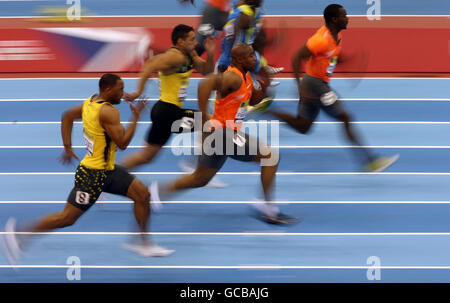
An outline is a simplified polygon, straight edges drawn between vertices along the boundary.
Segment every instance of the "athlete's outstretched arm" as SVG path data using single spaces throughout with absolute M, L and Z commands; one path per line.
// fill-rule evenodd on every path
M 177 55 L 171 52 L 170 53 L 166 52 L 167 53 L 160 54 L 148 60 L 144 65 L 140 74 L 140 78 L 135 92 L 129 94 L 125 94 L 124 99 L 128 101 L 132 101 L 138 97 L 143 93 L 147 79 L 156 71 L 163 71 L 168 70 L 173 68 L 182 64 L 184 59 L 182 55 Z
M 141 112 L 145 106 L 145 102 L 140 102 L 136 105 L 129 104 L 132 111 L 132 117 L 131 122 L 125 130 L 120 121 L 120 114 L 118 109 L 111 105 L 107 103 L 101 108 L 100 113 L 100 122 L 102 126 L 105 130 L 109 137 L 115 142 L 118 147 L 122 150 L 126 149 L 130 142 L 135 132 L 137 123 Z
M 60 160 L 64 163 L 62 164 L 70 163 L 74 157 L 79 160 L 78 156 L 73 152 L 71 138 L 73 126 L 73 122 L 78 119 L 82 119 L 82 105 L 78 105 L 74 107 L 63 113 L 61 121 L 61 133 L 64 146 L 64 150 Z
M 308 49 L 308 48 L 305 43 L 301 48 L 297 51 L 292 59 L 292 67 L 294 75 L 295 78 L 297 83 L 299 84 L 300 78 L 300 69 L 301 61 L 306 60 L 314 54 Z
M 193 59 L 195 69 L 204 75 L 206 75 L 213 72 L 214 68 L 214 54 L 216 46 L 215 41 L 211 37 L 207 37 L 204 43 L 204 47 L 207 53 L 207 59 L 206 61 L 199 57 L 196 51 L 192 51 L 191 55 Z

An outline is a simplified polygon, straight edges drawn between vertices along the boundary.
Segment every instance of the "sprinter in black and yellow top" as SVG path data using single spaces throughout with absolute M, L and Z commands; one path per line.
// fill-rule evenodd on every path
M 71 138 L 74 120 L 82 118 L 87 152 L 76 171 L 74 187 L 70 193 L 64 209 L 60 212 L 48 215 L 23 231 L 44 232 L 73 225 L 96 201 L 102 192 L 106 192 L 128 197 L 134 201 L 134 213 L 142 235 L 140 242 L 132 244 L 126 244 L 126 248 L 146 257 L 170 255 L 173 251 L 158 246 L 147 239 L 146 234 L 150 214 L 149 199 L 149 193 L 147 187 L 123 168 L 114 164 L 116 147 L 126 149 L 134 134 L 141 111 L 145 106 L 145 102 L 140 102 L 137 106 L 130 104 L 132 119 L 129 125 L 125 130 L 120 121 L 120 112 L 114 105 L 119 104 L 123 95 L 124 84 L 118 75 L 110 74 L 104 74 L 99 81 L 100 93 L 89 98 L 81 105 L 76 106 L 63 113 L 61 128 L 64 150 L 62 157 L 62 163 L 70 163 L 73 158 L 79 159 L 72 149 Z M 13 264 L 17 263 L 20 254 L 24 247 L 26 238 L 10 233 L 5 239 L 8 259 Z M 11 232 L 15 232 L 15 219 L 10 219 L 4 229 Z
M 189 78 L 194 68 L 199 72 L 203 74 L 207 74 L 213 71 L 215 44 L 212 39 L 207 39 L 204 46 L 207 52 L 207 59 L 206 61 L 199 57 L 195 50 L 197 44 L 194 29 L 186 25 L 180 24 L 173 29 L 171 38 L 173 45 L 169 50 L 150 59 L 143 68 L 136 92 L 124 95 L 126 100 L 131 101 L 138 97 L 143 93 L 146 81 L 154 72 L 159 71 L 160 91 L 160 100 L 153 107 L 151 112 L 152 126 L 146 139 L 146 146 L 141 150 L 131 154 L 122 160 L 123 164 L 128 170 L 141 164 L 150 162 L 168 140 L 172 132 L 172 124 L 176 121 L 184 122 L 178 132 L 192 130 L 194 125 L 193 120 L 195 110 L 187 109 L 183 109 L 183 104 L 187 94 L 187 90 L 189 82 Z

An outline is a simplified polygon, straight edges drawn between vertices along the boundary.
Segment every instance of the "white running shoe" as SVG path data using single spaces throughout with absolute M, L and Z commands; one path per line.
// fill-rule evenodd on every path
M 5 226 L 5 233 L 3 236 L 3 250 L 6 258 L 8 262 L 12 265 L 17 265 L 21 254 L 22 254 L 22 250 L 20 249 L 19 242 L 15 233 L 16 231 L 16 220 L 13 218 L 9 218 Z
M 286 225 L 295 223 L 299 222 L 299 218 L 289 216 L 284 214 L 280 212 L 279 208 L 275 205 L 271 203 L 265 202 L 258 202 L 253 204 L 254 208 L 258 211 L 260 215 L 259 218 L 267 223 L 271 224 L 280 225 Z
M 229 184 L 223 182 L 217 177 L 213 177 L 206 186 L 206 187 L 219 188 L 224 188 L 229 186 Z
M 283 71 L 284 69 L 284 67 L 280 67 L 278 68 L 267 65 L 265 68 L 266 73 L 270 75 L 278 74 L 279 73 Z
M 258 203 L 253 203 L 252 206 L 259 212 L 266 216 L 271 217 L 275 217 L 277 216 L 279 212 L 279 208 L 276 205 L 272 204 L 262 201 L 255 201 Z
M 365 169 L 370 172 L 380 172 L 384 170 L 390 166 L 398 160 L 399 156 L 399 154 L 395 154 L 394 156 L 386 157 L 379 157 L 366 165 Z
M 261 114 L 267 110 L 272 104 L 273 102 L 273 98 L 271 97 L 266 97 L 263 99 L 257 104 L 253 106 L 248 106 L 247 111 L 248 114 L 257 115 Z
M 270 82 L 270 86 L 274 87 L 280 85 L 280 82 L 278 81 L 271 80 Z
M 138 244 L 124 243 L 123 245 L 124 249 L 131 251 L 143 257 L 165 257 L 170 255 L 174 253 L 176 251 L 174 250 L 170 250 L 152 243 L 146 244 Z
M 162 208 L 162 204 L 160 200 L 159 194 L 159 190 L 157 181 L 153 181 L 155 182 L 152 182 L 149 188 L 148 187 L 150 194 L 150 203 L 151 207 L 154 212 L 159 212 Z

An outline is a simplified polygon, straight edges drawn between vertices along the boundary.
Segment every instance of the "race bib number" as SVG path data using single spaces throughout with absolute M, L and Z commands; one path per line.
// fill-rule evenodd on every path
M 181 126 L 184 130 L 189 131 L 193 129 L 194 127 L 194 119 L 189 117 L 183 117 L 181 123 L 180 128 Z
M 247 109 L 248 101 L 244 102 L 242 102 L 236 114 L 235 118 L 235 122 L 238 123 L 243 123 L 243 122 L 245 118 L 247 113 Z
M 246 140 L 245 136 L 242 135 L 236 132 L 234 135 L 233 140 L 233 141 L 237 146 L 242 147 L 245 145 L 246 141 Z
M 89 204 L 89 194 L 85 192 L 79 191 L 76 192 L 75 202 L 81 205 L 85 205 Z
M 187 86 L 185 87 L 180 87 L 179 94 L 179 96 L 178 97 L 180 102 L 184 102 L 187 96 Z
M 338 58 L 339 57 L 335 56 L 330 59 L 329 65 L 326 72 L 327 74 L 327 76 L 332 76 L 332 74 L 333 74 L 337 64 Z
M 333 104 L 337 101 L 338 97 L 333 91 L 331 91 L 324 94 L 320 97 L 320 99 L 323 105 L 328 106 L 329 106 Z
M 94 146 L 94 142 L 92 141 L 84 134 L 84 138 L 87 151 L 87 154 L 90 156 L 94 155 L 93 154 Z

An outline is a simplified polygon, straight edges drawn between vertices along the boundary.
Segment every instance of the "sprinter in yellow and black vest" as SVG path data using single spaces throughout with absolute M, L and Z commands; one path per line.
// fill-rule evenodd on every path
M 147 79 L 155 72 L 159 71 L 160 91 L 160 99 L 153 107 L 151 113 L 152 126 L 146 139 L 146 146 L 141 150 L 131 154 L 122 160 L 123 164 L 128 170 L 144 163 L 148 163 L 153 159 L 170 137 L 172 132 L 172 124 L 176 121 L 182 121 L 181 126 L 177 131 L 180 132 L 193 130 L 194 122 L 194 114 L 195 110 L 189 109 L 184 109 L 183 106 L 187 93 L 190 76 L 194 68 L 199 72 L 203 74 L 207 74 L 213 71 L 215 44 L 213 40 L 209 38 L 206 40 L 204 46 L 207 52 L 207 61 L 200 58 L 195 50 L 197 44 L 193 27 L 181 24 L 173 29 L 171 38 L 173 46 L 165 52 L 150 59 L 143 68 L 136 92 L 124 95 L 126 100 L 131 101 L 138 97 L 143 93 Z
M 134 213 L 142 235 L 139 242 L 125 244 L 125 248 L 146 257 L 170 255 L 174 250 L 167 250 L 151 242 L 144 233 L 148 231 L 148 222 L 150 214 L 149 199 L 149 193 L 146 186 L 122 167 L 115 165 L 116 148 L 126 149 L 135 133 L 136 125 L 141 112 L 145 106 L 145 102 L 141 102 L 136 105 L 129 104 L 133 115 L 131 122 L 125 130 L 120 121 L 120 112 L 114 105 L 120 104 L 123 93 L 124 83 L 119 76 L 112 74 L 104 74 L 99 81 L 100 92 L 85 100 L 83 104 L 74 107 L 65 112 L 62 118 L 61 130 L 64 147 L 62 158 L 62 163 L 70 163 L 73 158 L 79 159 L 72 149 L 71 137 L 74 119 L 82 119 L 84 137 L 87 151 L 86 155 L 80 163 L 75 174 L 75 185 L 70 193 L 64 209 L 60 212 L 48 215 L 23 231 L 32 232 L 44 232 L 73 225 L 97 200 L 101 193 L 105 192 L 125 196 L 134 201 Z M 16 264 L 19 257 L 30 237 L 15 234 L 15 220 L 11 218 L 4 229 L 11 233 L 5 235 L 6 255 L 10 263 Z

